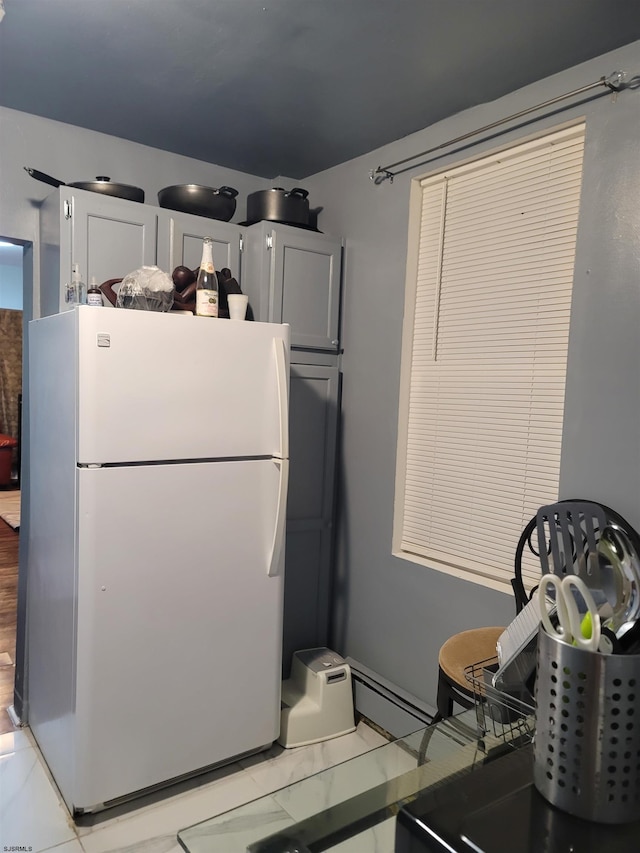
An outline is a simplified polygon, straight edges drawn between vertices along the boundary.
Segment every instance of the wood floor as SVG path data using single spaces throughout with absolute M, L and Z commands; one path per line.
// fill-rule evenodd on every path
M 0 518 L 0 734 L 16 730 L 7 712 L 7 708 L 13 704 L 13 693 L 15 665 L 18 571 L 18 552 L 19 534 Z

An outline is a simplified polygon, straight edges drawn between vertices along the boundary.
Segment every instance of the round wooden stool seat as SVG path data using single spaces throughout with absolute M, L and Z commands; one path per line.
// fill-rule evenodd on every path
M 501 627 L 486 627 L 467 630 L 450 637 L 440 648 L 438 660 L 437 712 L 430 722 L 435 723 L 452 716 L 454 703 L 468 709 L 473 707 L 474 701 L 473 684 L 466 679 L 465 669 L 486 659 L 496 657 L 497 651 L 496 645 L 498 639 L 505 629 Z M 418 763 L 423 764 L 434 727 L 430 724 L 425 731 L 419 750 Z
M 458 685 L 467 692 L 471 692 L 471 686 L 465 675 L 465 669 L 473 664 L 496 656 L 496 644 L 499 637 L 504 631 L 504 627 L 485 627 L 463 631 L 449 638 L 441 647 L 439 653 L 439 667 L 449 680 Z

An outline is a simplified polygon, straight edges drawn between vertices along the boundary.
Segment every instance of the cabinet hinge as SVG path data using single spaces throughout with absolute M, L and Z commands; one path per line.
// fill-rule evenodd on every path
M 72 204 L 69 200 L 65 200 L 63 207 L 64 212 L 64 216 L 67 220 L 72 218 Z
M 266 235 L 266 248 L 268 249 L 272 249 L 273 247 L 273 238 L 271 234 Z

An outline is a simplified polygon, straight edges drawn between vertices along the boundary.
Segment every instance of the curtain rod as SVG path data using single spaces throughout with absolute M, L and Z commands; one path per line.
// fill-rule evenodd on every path
M 398 170 L 393 171 L 396 167 L 460 142 L 541 109 L 548 107 L 568 98 L 576 96 L 595 88 L 603 86 L 608 90 L 615 93 L 619 92 L 623 87 L 624 72 L 618 71 L 606 77 L 602 76 L 599 80 L 506 117 L 416 154 L 391 164 L 371 170 L 369 174 L 371 180 L 378 186 L 388 179 L 392 184 L 394 177 L 419 166 L 424 163 L 417 163 Z

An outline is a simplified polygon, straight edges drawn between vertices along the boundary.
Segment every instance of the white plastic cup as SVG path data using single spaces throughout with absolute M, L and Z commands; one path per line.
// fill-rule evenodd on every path
M 229 317 L 233 320 L 245 320 L 248 304 L 248 295 L 242 294 L 228 294 Z

